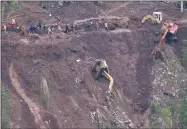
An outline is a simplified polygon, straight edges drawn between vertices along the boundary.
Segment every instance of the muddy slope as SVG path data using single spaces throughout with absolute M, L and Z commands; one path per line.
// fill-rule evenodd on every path
M 154 25 L 147 23 L 143 25 L 139 24 L 140 17 L 152 10 L 148 5 L 154 5 L 158 7 L 161 4 L 145 3 L 133 3 L 127 4 L 118 2 L 114 4 L 109 2 L 104 2 L 100 7 L 96 7 L 93 3 L 87 2 L 73 2 L 72 4 L 61 9 L 59 13 L 63 19 L 66 18 L 71 21 L 78 20 L 84 20 L 93 17 L 105 16 L 105 20 L 112 17 L 105 14 L 113 14 L 113 16 L 117 16 L 116 11 L 121 9 L 125 10 L 128 9 L 130 13 L 124 13 L 125 17 L 129 19 L 128 24 L 113 30 L 106 31 L 101 28 L 98 31 L 92 30 L 82 32 L 65 34 L 61 33 L 59 34 L 62 39 L 56 39 L 57 34 L 55 33 L 52 40 L 49 40 L 48 36 L 43 34 L 40 39 L 31 44 L 22 42 L 21 44 L 19 41 L 24 38 L 17 33 L 11 32 L 7 36 L 3 32 L 2 41 L 2 81 L 8 85 L 12 89 L 15 95 L 15 89 L 11 82 L 8 70 L 12 62 L 14 65 L 15 71 L 18 76 L 17 79 L 20 83 L 20 87 L 24 90 L 27 96 L 39 107 L 43 110 L 40 101 L 40 77 L 43 76 L 45 77 L 49 86 L 50 96 L 50 105 L 47 110 L 47 114 L 41 113 L 43 120 L 48 121 L 51 117 L 52 125 L 54 127 L 65 128 L 116 127 L 137 127 L 141 121 L 143 113 L 148 109 L 151 90 L 151 82 L 150 77 L 152 62 L 149 57 L 153 47 L 153 41 L 154 35 L 159 29 L 159 25 Z M 93 66 L 95 59 L 105 58 L 109 66 L 110 73 L 114 79 L 114 86 L 117 92 L 117 98 L 109 98 L 106 93 L 109 82 L 104 79 L 98 81 L 94 80 L 90 72 L 90 68 Z M 21 17 L 19 20 L 27 24 L 32 20 L 36 21 L 39 16 L 38 12 L 29 15 L 30 19 L 24 20 Z M 48 14 L 42 12 L 42 16 L 46 17 L 49 22 L 54 22 L 54 17 L 48 17 Z M 23 119 L 28 116 L 24 113 L 29 109 L 27 107 L 20 112 L 24 115 L 20 119 Z M 83 8 L 86 8 L 91 7 L 90 11 L 81 12 Z M 140 12 L 136 6 L 140 6 L 141 4 L 144 9 Z M 140 14 L 137 18 L 133 18 L 134 13 Z M 31 118 L 22 123 L 27 124 L 32 119 Z M 32 4 L 27 3 L 27 8 L 31 8 Z M 16 112 L 19 107 L 17 106 L 14 109 Z M 53 9 L 49 7 L 48 13 Z M 33 5 L 41 9 L 37 4 Z M 113 7 L 113 11 L 107 12 Z M 78 58 L 82 61 L 77 62 Z M 67 12 L 72 15 L 66 15 Z M 97 13 L 98 9 L 101 12 Z M 23 40 L 28 40 L 27 37 Z M 54 13 L 52 10 L 52 16 Z M 49 114 L 52 114 L 52 118 Z
M 20 77 L 20 81 L 24 90 L 26 91 L 27 95 L 39 104 L 39 76 L 44 75 L 48 82 L 51 95 L 51 98 L 49 110 L 57 116 L 58 116 L 62 127 L 89 127 L 93 126 L 91 121 L 94 119 L 86 115 L 99 110 L 107 119 L 105 123 L 111 124 L 109 117 L 113 122 L 120 116 L 112 114 L 112 111 L 116 112 L 117 109 L 121 110 L 125 113 L 130 112 L 121 118 L 123 122 L 118 124 L 118 126 L 123 127 L 128 126 L 124 123 L 130 119 L 134 119 L 138 116 L 134 116 L 132 110 L 135 106 L 136 111 L 141 112 L 145 111 L 148 106 L 149 91 L 145 90 L 149 88 L 150 84 L 149 80 L 145 81 L 148 77 L 151 66 L 149 64 L 147 55 L 151 50 L 151 46 L 150 44 L 152 39 L 145 39 L 144 35 L 153 35 L 148 31 L 138 31 L 133 34 L 129 33 L 119 33 L 115 34 L 107 32 L 89 32 L 78 37 L 74 37 L 68 42 L 60 43 L 53 45 L 38 46 L 36 45 L 19 45 L 21 44 L 14 45 L 10 43 L 3 43 L 2 46 L 4 48 L 2 52 L 7 54 L 3 56 L 3 60 L 8 59 L 2 66 L 4 69 L 4 73 L 10 62 L 14 62 L 17 73 Z M 99 81 L 95 81 L 91 75 L 90 68 L 94 63 L 94 59 L 103 58 L 107 60 L 109 66 L 110 72 L 114 79 L 115 83 L 115 87 L 119 93 L 118 100 L 112 101 L 107 99 L 106 91 L 108 90 L 108 84 L 107 80 L 103 79 Z M 80 79 L 83 83 L 75 83 L 76 78 Z M 76 62 L 77 59 L 81 59 L 81 62 Z M 132 104 L 133 108 L 128 106 Z M 3 81 L 7 81 L 4 77 Z M 68 123 L 72 123 L 72 125 L 66 124 Z M 14 57 L 11 56 L 14 52 Z M 91 57 L 91 60 L 87 59 Z M 68 121 L 63 123 L 62 121 Z M 59 114 L 60 112 L 64 114 Z

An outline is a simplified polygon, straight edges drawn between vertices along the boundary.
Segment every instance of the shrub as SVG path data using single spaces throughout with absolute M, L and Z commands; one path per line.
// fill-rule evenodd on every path
M 184 45 L 187 45 L 187 40 L 183 40 Z
M 40 91 L 40 95 L 42 104 L 44 108 L 47 108 L 48 107 L 50 95 L 48 85 L 46 79 L 43 77 L 41 77 Z
M 157 106 L 155 102 L 151 102 L 151 106 L 150 109 L 152 114 L 157 112 Z
M 17 2 L 19 1 L 14 0 L 13 1 L 9 1 L 9 4 L 12 9 L 15 9 L 17 6 Z
M 3 129 L 10 128 L 10 120 L 11 106 L 7 93 L 5 88 L 3 87 L 1 87 L 1 128 Z

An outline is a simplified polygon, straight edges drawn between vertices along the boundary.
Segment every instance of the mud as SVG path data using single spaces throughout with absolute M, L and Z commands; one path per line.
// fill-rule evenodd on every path
M 166 4 L 162 7 L 162 2 L 158 3 L 150 2 L 141 4 L 140 2 L 128 2 L 128 4 L 123 2 L 104 2 L 97 7 L 93 2 L 73 2 L 69 5 L 65 7 L 59 8 L 59 12 L 55 12 L 55 8 L 58 3 L 54 2 L 55 7 L 44 10 L 39 7 L 39 3 L 32 4 L 26 2 L 25 6 L 30 9 L 34 6 L 44 13 L 30 13 L 28 19 L 18 18 L 18 21 L 22 21 L 26 26 L 31 19 L 37 23 L 37 18 L 42 15 L 46 20 L 47 24 L 51 24 L 55 23 L 54 17 L 58 15 L 63 19 L 67 18 L 69 23 L 76 23 L 78 27 L 75 32 L 71 32 L 67 34 L 56 32 L 52 35 L 51 41 L 46 33 L 41 33 L 40 38 L 31 43 L 23 43 L 15 42 L 25 38 L 17 33 L 9 32 L 7 36 L 3 32 L 2 39 L 2 81 L 7 84 L 11 89 L 10 78 L 8 71 L 9 66 L 12 62 L 15 66 L 15 70 L 19 77 L 18 80 L 27 96 L 33 100 L 38 105 L 40 105 L 40 82 L 39 77 L 44 76 L 48 82 L 50 94 L 50 105 L 46 111 L 40 113 L 43 121 L 48 121 L 49 125 L 54 128 L 90 128 L 103 127 L 107 122 L 108 126 L 115 125 L 123 128 L 129 126 L 126 121 L 132 121 L 135 127 L 141 122 L 141 116 L 148 108 L 150 104 L 149 100 L 151 92 L 151 77 L 150 73 L 153 62 L 148 58 L 153 48 L 154 34 L 159 31 L 160 25 L 153 25 L 150 23 L 140 24 L 140 20 L 144 15 L 157 8 L 161 8 L 171 6 Z M 114 87 L 118 93 L 118 99 L 108 99 L 106 92 L 108 88 L 109 81 L 103 78 L 98 81 L 94 80 L 90 72 L 90 68 L 94 65 L 96 59 L 105 58 L 109 66 L 110 73 L 114 79 Z M 103 30 L 105 21 L 109 22 L 112 27 L 107 31 Z M 94 111 L 99 118 L 95 119 L 100 122 L 94 123 L 90 114 L 94 114 Z M 29 121 L 33 121 L 32 115 L 28 117 L 24 123 L 28 124 Z M 27 117 L 27 108 L 25 104 L 26 110 L 22 111 L 24 115 L 22 118 Z M 95 22 L 100 22 L 99 29 L 96 29 Z M 170 13 L 166 12 L 165 17 L 169 19 Z M 52 12 L 52 17 L 47 16 L 49 12 Z M 89 27 L 91 21 L 95 25 Z M 139 10 L 140 6 L 145 9 Z M 77 62 L 78 58 L 82 61 Z M 49 5 L 49 3 L 45 2 L 44 3 Z M 175 17 L 180 17 L 180 15 Z M 55 37 L 60 36 L 60 38 Z

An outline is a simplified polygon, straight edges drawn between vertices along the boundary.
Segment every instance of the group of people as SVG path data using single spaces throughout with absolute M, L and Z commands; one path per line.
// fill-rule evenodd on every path
M 10 28 L 14 28 L 16 25 L 15 19 L 12 19 L 12 22 L 8 24 L 9 27 L 10 25 Z M 4 23 L 3 25 L 2 25 L 5 32 L 7 32 L 7 25 L 5 25 Z
M 47 30 L 48 33 L 51 38 L 51 34 L 53 34 L 55 29 L 56 28 L 49 26 L 48 29 L 42 17 L 40 17 L 37 24 L 30 23 L 28 26 L 28 28 L 25 26 L 20 25 L 20 26 L 16 23 L 15 18 L 14 20 L 13 18 L 11 23 L 8 23 L 8 27 L 9 27 L 17 31 L 22 31 L 22 34 L 23 32 L 25 36 L 27 32 L 28 33 L 38 33 L 39 30 L 43 30 L 43 31 Z M 65 33 L 67 33 L 71 31 L 75 31 L 75 27 L 74 24 L 71 24 L 71 25 L 64 22 L 63 24 L 62 19 L 61 21 L 60 17 L 55 17 L 57 20 L 57 24 L 58 30 L 63 31 Z M 108 24 L 106 21 L 104 24 L 105 30 L 108 30 Z M 7 32 L 7 25 L 4 24 L 3 27 L 4 31 Z M 99 28 L 99 23 L 96 23 L 97 31 Z M 65 29 L 62 29 L 62 25 L 63 27 Z M 91 23 L 92 25 L 92 22 Z
M 2 26 L 4 31 L 7 32 L 7 28 L 9 28 L 16 31 L 26 31 L 30 33 L 35 32 L 33 31 L 37 32 L 38 29 L 45 29 L 46 27 L 46 26 L 42 19 L 39 19 L 38 24 L 34 25 L 32 23 L 28 25 L 28 26 L 27 30 L 26 27 L 22 25 L 18 25 L 18 24 L 15 19 L 12 19 L 12 22 L 7 24 L 8 25 L 4 24 Z
M 32 23 L 30 24 L 29 24 L 28 28 L 28 32 L 31 33 L 36 32 L 37 34 L 38 30 L 38 29 L 42 29 L 45 30 L 46 29 L 46 25 L 43 20 L 42 18 L 39 18 L 38 24 L 33 25 Z

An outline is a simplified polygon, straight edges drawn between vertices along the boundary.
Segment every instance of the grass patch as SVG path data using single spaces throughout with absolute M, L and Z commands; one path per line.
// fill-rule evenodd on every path
M 47 108 L 49 104 L 50 95 L 48 85 L 46 79 L 43 77 L 41 77 L 41 86 L 40 84 L 41 88 L 40 86 L 40 92 L 41 102 L 44 108 Z
M 187 70 L 187 40 L 183 40 L 183 46 L 182 53 L 182 57 L 181 62 L 185 69 Z
M 1 128 L 4 129 L 10 128 L 10 121 L 11 109 L 11 105 L 7 92 L 5 88 L 1 86 Z
M 179 125 L 180 129 L 187 129 L 187 85 L 182 85 L 180 91 L 179 98 L 180 96 L 180 101 L 179 116 Z
M 174 115 L 175 114 L 177 110 L 176 111 L 177 108 L 176 103 L 169 103 L 169 107 L 172 115 L 173 117 Z
M 183 52 L 182 50 L 183 55 L 183 59 L 187 60 L 187 48 L 183 48 Z
M 187 40 L 183 40 L 184 45 L 187 45 Z
M 167 108 L 162 108 L 161 110 L 161 114 L 163 121 L 164 122 L 162 122 L 165 127 L 168 128 L 172 128 L 172 122 L 171 113 L 169 107 L 165 107 Z
M 187 100 L 184 100 L 180 103 L 182 103 L 179 111 L 180 117 L 179 116 L 180 124 L 180 129 L 187 129 Z

